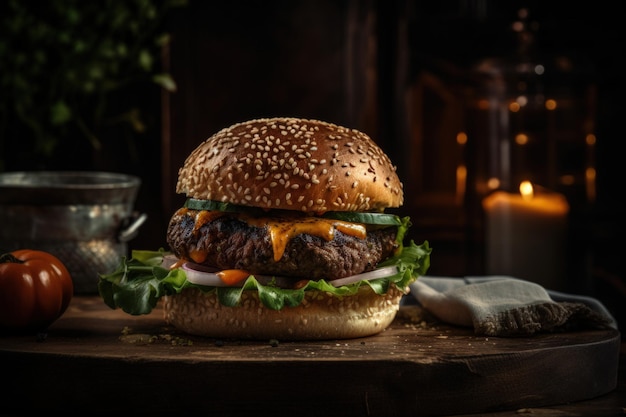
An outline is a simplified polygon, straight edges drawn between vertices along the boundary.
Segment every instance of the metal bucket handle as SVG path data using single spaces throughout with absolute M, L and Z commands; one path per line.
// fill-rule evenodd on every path
M 140 226 L 146 221 L 148 217 L 146 213 L 141 213 L 133 212 L 133 214 L 122 222 L 122 226 L 118 234 L 117 238 L 119 242 L 127 242 L 131 240 L 137 236 Z

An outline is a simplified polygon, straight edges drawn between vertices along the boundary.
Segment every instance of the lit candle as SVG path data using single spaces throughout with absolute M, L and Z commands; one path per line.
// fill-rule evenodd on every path
M 564 280 L 568 206 L 566 199 L 563 195 L 552 192 L 535 193 L 531 182 L 525 181 L 520 184 L 520 194 L 514 194 L 497 191 L 483 199 L 483 206 L 486 216 L 485 232 L 486 264 L 487 273 L 491 275 L 508 275 L 538 283 L 548 289 L 566 290 Z

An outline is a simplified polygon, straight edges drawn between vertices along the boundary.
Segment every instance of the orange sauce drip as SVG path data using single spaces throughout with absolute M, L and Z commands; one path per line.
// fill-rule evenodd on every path
M 189 209 L 184 207 L 180 207 L 176 212 L 175 215 L 181 216 L 187 213 Z
M 238 269 L 229 269 L 220 271 L 216 274 L 221 280 L 223 282 L 227 285 L 233 285 L 247 278 L 250 274 L 249 272 L 244 270 Z
M 224 215 L 224 213 L 219 211 L 210 211 L 202 210 L 197 212 L 195 218 L 195 223 L 193 232 L 194 234 L 204 225 L 211 222 L 216 219 Z
M 243 215 L 237 215 L 240 219 L 253 226 L 260 227 L 268 227 L 272 244 L 275 261 L 279 261 L 283 256 L 286 246 L 290 239 L 300 234 L 308 234 L 322 238 L 328 241 L 333 240 L 335 230 L 338 230 L 345 234 L 363 239 L 366 237 L 366 229 L 364 225 L 356 223 L 347 222 L 339 220 L 314 217 L 295 217 L 292 219 L 280 219 L 267 217 L 255 218 Z M 200 227 L 224 215 L 225 212 L 200 210 L 196 212 L 195 218 L 194 233 L 198 231 Z M 190 258 L 197 263 L 202 263 L 206 258 L 206 253 L 203 251 L 193 250 L 189 252 Z M 179 210 L 180 214 L 184 213 Z
M 196 263 L 201 264 L 205 261 L 207 255 L 206 251 L 194 250 L 189 250 L 188 254 L 192 261 Z
M 225 213 L 218 211 L 212 211 L 200 210 L 195 212 L 195 215 L 193 233 L 196 234 L 199 229 L 204 225 L 224 215 Z M 200 264 L 204 262 L 207 255 L 205 251 L 195 250 L 190 250 L 188 254 L 191 259 L 195 262 Z M 180 209 L 178 213 L 181 214 L 186 214 L 188 211 L 188 209 Z
M 258 227 L 268 227 L 272 242 L 275 261 L 279 261 L 283 255 L 287 244 L 291 238 L 303 233 L 317 236 L 329 241 L 334 238 L 334 233 L 336 229 L 346 234 L 357 237 L 362 239 L 366 237 L 366 230 L 364 225 L 331 219 L 327 219 L 312 217 L 303 217 L 290 220 L 286 220 L 270 218 L 246 218 L 245 221 L 249 224 Z

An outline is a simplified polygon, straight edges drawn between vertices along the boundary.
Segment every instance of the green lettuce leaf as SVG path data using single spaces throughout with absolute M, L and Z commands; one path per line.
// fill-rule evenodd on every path
M 306 291 L 322 291 L 339 296 L 354 295 L 362 285 L 367 285 L 379 295 L 387 292 L 392 282 L 399 288 L 404 288 L 420 276 L 425 274 L 429 267 L 431 249 L 427 241 L 420 245 L 415 244 L 412 240 L 407 247 L 401 243 L 410 224 L 408 217 L 403 219 L 398 231 L 397 239 L 400 244 L 394 256 L 381 263 L 378 267 L 397 265 L 398 273 L 392 276 L 368 281 L 361 281 L 340 287 L 336 287 L 324 280 L 310 281 L 303 287 L 298 289 L 283 289 L 270 284 L 262 285 L 252 276 L 248 277 L 241 287 L 210 287 L 193 284 L 186 280 L 185 272 L 181 269 L 170 270 L 160 266 L 164 256 L 169 253 L 161 249 L 157 251 L 141 250 L 133 250 L 130 259 L 123 257 L 115 271 L 105 274 L 99 274 L 98 290 L 101 297 L 107 306 L 113 309 L 120 308 L 125 312 L 132 315 L 149 314 L 163 296 L 176 294 L 189 287 L 196 287 L 206 292 L 215 291 L 221 304 L 232 307 L 238 305 L 244 291 L 258 291 L 260 300 L 267 307 L 275 310 L 300 305 Z

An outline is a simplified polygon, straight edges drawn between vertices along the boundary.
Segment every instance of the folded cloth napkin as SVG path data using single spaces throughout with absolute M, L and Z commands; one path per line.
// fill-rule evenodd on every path
M 586 329 L 617 328 L 617 323 L 605 307 L 596 299 L 546 290 L 539 284 L 507 276 L 466 277 L 460 278 L 423 276 L 410 285 L 410 293 L 424 309 L 428 311 L 441 321 L 455 325 L 473 327 L 476 334 L 491 336 L 522 336 L 542 332 L 553 332 Z

